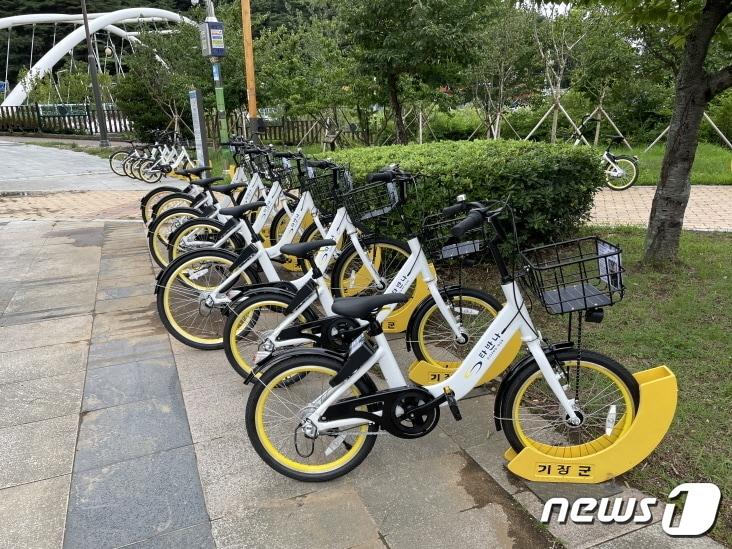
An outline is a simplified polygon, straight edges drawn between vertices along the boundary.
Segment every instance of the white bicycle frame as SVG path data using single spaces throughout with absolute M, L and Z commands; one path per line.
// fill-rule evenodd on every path
M 418 238 L 413 238 L 408 241 L 410 256 L 384 292 L 385 294 L 406 292 L 416 281 L 421 276 L 441 313 L 457 338 L 463 334 L 463 327 L 455 318 L 450 308 L 442 296 L 432 269 L 423 251 Z M 322 277 L 316 281 L 318 286 L 316 292 L 309 296 L 295 309 L 275 328 L 269 334 L 262 346 L 269 351 L 279 348 L 311 343 L 311 340 L 304 338 L 295 338 L 283 341 L 276 341 L 282 331 L 292 325 L 306 309 L 319 299 L 326 315 L 332 315 L 333 296 Z M 377 316 L 377 322 L 382 323 L 396 307 L 395 303 L 383 308 Z M 330 259 L 327 255 L 330 249 L 323 249 L 325 266 Z M 306 284 L 312 279 L 312 270 L 302 278 L 307 278 Z M 257 354 L 257 358 L 260 359 L 266 356 Z M 316 263 L 320 266 L 319 260 L 316 256 Z M 330 236 L 326 237 L 336 239 Z
M 260 240 L 251 242 L 251 235 L 245 222 L 241 221 L 232 231 L 242 230 L 246 238 L 257 250 L 239 266 L 216 288 L 210 292 L 209 296 L 215 305 L 223 305 L 233 301 L 223 289 L 230 286 L 248 267 L 258 261 L 268 282 L 277 282 L 281 280 L 272 263 L 271 259 L 281 255 L 280 248 L 285 242 L 285 237 L 288 233 L 293 236 L 299 225 L 294 213 L 281 241 L 275 246 L 266 249 Z M 326 238 L 337 241 L 346 234 L 354 246 L 362 262 L 378 285 L 385 287 L 385 283 L 381 278 L 369 259 L 358 238 L 358 230 L 351 222 L 344 208 L 339 208 L 333 221 L 325 233 Z M 328 246 L 321 249 L 314 259 L 319 269 L 325 270 L 337 251 L 337 246 Z M 309 272 L 291 282 L 298 291 L 312 279 L 312 273 Z M 304 204 L 303 209 L 313 202 L 310 193 L 306 191 L 300 202 Z M 330 298 L 330 307 L 333 299 L 328 288 L 326 300 Z M 299 203 L 295 213 L 301 207 Z
M 552 368 L 542 348 L 540 334 L 535 328 L 531 320 L 518 284 L 514 281 L 501 285 L 507 302 L 454 373 L 446 381 L 422 387 L 435 397 L 451 392 L 457 401 L 468 394 L 490 370 L 505 345 L 518 333 L 537 363 L 544 378 L 570 420 L 580 421 L 575 412 L 575 400 L 567 397 L 557 375 Z M 381 333 L 373 338 L 376 348 L 375 353 L 348 378 L 335 387 L 328 390 L 311 403 L 313 411 L 305 419 L 310 422 L 321 432 L 333 429 L 347 429 L 363 425 L 365 419 L 355 418 L 326 421 L 320 420 L 329 406 L 333 404 L 369 370 L 377 363 L 389 388 L 407 387 L 407 383 L 403 376 L 385 335 Z M 363 339 L 359 339 L 354 345 L 363 344 Z

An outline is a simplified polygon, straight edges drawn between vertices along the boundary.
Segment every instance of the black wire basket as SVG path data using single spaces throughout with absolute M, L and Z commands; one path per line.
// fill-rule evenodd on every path
M 406 186 L 411 182 L 403 179 L 395 179 L 391 181 L 378 181 L 353 184 L 350 190 L 342 191 L 339 197 L 340 201 L 344 205 L 352 223 L 362 231 L 369 234 L 378 234 L 383 232 L 399 222 L 406 224 L 402 206 L 406 203 Z
M 620 248 L 597 237 L 587 237 L 533 248 L 520 252 L 526 274 L 522 280 L 537 297 L 550 314 L 565 314 L 584 310 L 600 308 L 612 305 L 622 299 L 624 291 Z
M 458 242 L 453 242 L 452 228 L 459 223 L 466 217 L 468 213 L 464 213 L 454 216 L 447 216 L 440 213 L 427 216 L 424 220 L 419 235 L 419 239 L 423 250 L 427 258 L 434 262 L 447 261 L 479 253 L 485 253 L 488 240 L 484 226 L 471 230 L 465 233 Z
M 346 167 L 340 166 L 333 168 L 313 171 L 313 175 L 309 177 L 303 183 L 302 190 L 309 190 L 313 199 L 313 201 L 320 214 L 328 216 L 333 216 L 342 203 L 341 198 L 341 193 L 350 191 L 353 186 L 350 174 Z

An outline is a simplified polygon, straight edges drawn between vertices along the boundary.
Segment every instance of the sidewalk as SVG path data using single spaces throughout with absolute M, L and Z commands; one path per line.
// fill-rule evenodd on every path
M 605 188 L 596 195 L 594 207 L 592 211 L 591 223 L 602 225 L 624 225 L 647 226 L 656 187 L 636 186 L 624 191 L 615 191 Z M 693 185 L 684 218 L 683 229 L 709 231 L 732 231 L 732 186 Z
M 508 444 L 493 428 L 493 391 L 481 389 L 459 404 L 465 420 L 457 422 L 446 412 L 433 433 L 411 442 L 382 435 L 366 461 L 344 478 L 325 484 L 300 483 L 275 474 L 254 452 L 246 435 L 243 412 L 249 389 L 229 365 L 222 351 L 208 352 L 189 349 L 168 336 L 157 317 L 152 290 L 154 273 L 139 222 L 10 222 L 0 225 L 0 342 L 0 516 L 0 546 L 29 547 L 111 548 L 140 543 L 134 547 L 391 547 L 578 547 L 719 547 L 709 539 L 686 540 L 669 538 L 661 531 L 657 512 L 651 524 L 539 524 L 543 502 L 550 495 L 643 497 L 619 482 L 592 486 L 529 484 L 507 472 L 502 455 Z M 412 362 L 401 343 L 394 342 L 402 364 Z

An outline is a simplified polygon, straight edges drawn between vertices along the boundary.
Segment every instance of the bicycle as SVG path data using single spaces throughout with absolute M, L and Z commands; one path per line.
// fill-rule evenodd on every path
M 629 189 L 637 180 L 638 176 L 638 157 L 629 155 L 616 155 L 610 150 L 613 145 L 624 142 L 624 137 L 620 135 L 611 137 L 606 148 L 603 152 L 601 159 L 601 166 L 605 175 L 605 180 L 606 184 L 610 189 L 618 191 Z M 589 114 L 584 116 L 579 126 L 572 133 L 567 140 L 567 142 L 573 141 L 575 146 L 586 140 L 584 137 L 586 128 L 590 120 L 598 121 Z
M 623 298 L 621 250 L 595 237 L 559 243 L 523 252 L 524 267 L 518 274 L 509 268 L 498 246 L 508 238 L 499 217 L 506 207 L 491 208 L 475 202 L 465 219 L 452 228 L 452 245 L 470 231 L 490 225 L 494 233 L 486 245 L 497 266 L 506 303 L 451 376 L 445 380 L 425 386 L 407 385 L 377 318 L 382 307 L 407 301 L 403 293 L 338 299 L 334 302 L 333 311 L 346 319 L 359 320 L 361 327 L 338 334 L 350 342 L 348 354 L 313 348 L 282 352 L 253 382 L 245 413 L 247 432 L 256 452 L 269 466 L 283 475 L 302 481 L 325 481 L 340 477 L 358 466 L 372 449 L 380 431 L 408 440 L 425 436 L 437 426 L 441 407 L 447 407 L 457 421 L 462 419 L 458 404 L 482 379 L 498 377 L 507 366 L 496 361 L 513 337 L 519 336 L 530 353 L 505 375 L 496 395 L 495 421 L 516 454 L 528 447 L 557 460 L 568 454 L 592 464 L 592 457 L 613 446 L 632 429 L 639 406 L 639 383 L 625 368 L 612 359 L 569 343 L 547 346 L 532 321 L 520 286 L 531 290 L 550 314 L 585 314 L 588 320 L 601 321 L 602 310 Z M 378 363 L 387 388 L 379 390 L 367 372 Z
M 329 338 L 330 329 L 319 330 L 320 313 L 314 306 L 319 305 L 325 315 L 332 316 L 334 300 L 322 268 L 329 264 L 339 240 L 347 233 L 350 237 L 361 223 L 384 223 L 384 216 L 394 211 L 409 234 L 409 226 L 401 209 L 407 184 L 415 182 L 412 174 L 393 168 L 369 176 L 367 185 L 343 191 L 335 201 L 341 205 L 324 239 L 282 246 L 280 251 L 306 261 L 312 267 L 289 291 L 282 287 L 246 290 L 232 303 L 224 329 L 224 349 L 234 370 L 246 379 L 255 366 L 261 368 L 278 350 L 294 346 L 319 344 L 323 338 Z M 407 329 L 407 346 L 415 352 L 417 359 L 448 367 L 462 354 L 471 336 L 480 331 L 485 322 L 494 318 L 501 305 L 494 297 L 480 290 L 459 286 L 439 287 L 434 268 L 424 252 L 430 252 L 433 260 L 452 260 L 479 252 L 483 243 L 477 239 L 459 248 L 431 247 L 420 242 L 433 243 L 436 233 L 446 222 L 438 222 L 433 215 L 419 233 L 407 241 L 409 255 L 386 287 L 378 288 L 385 293 L 409 292 L 420 279 L 427 289 L 427 296 L 414 306 Z M 385 320 L 395 309 L 395 303 L 379 312 L 378 322 Z M 449 217 L 460 211 L 463 205 L 442 212 Z M 356 220 L 347 228 L 350 219 Z M 375 279 L 364 274 L 363 278 Z
M 156 287 L 158 311 L 163 323 L 170 333 L 180 341 L 190 346 L 201 349 L 217 349 L 223 346 L 223 330 L 226 313 L 232 301 L 245 289 L 258 282 L 260 270 L 268 284 L 276 283 L 288 288 L 294 287 L 283 283 L 272 263 L 281 255 L 282 242 L 273 247 L 265 248 L 263 239 L 254 228 L 247 214 L 266 205 L 263 201 L 232 208 L 222 209 L 220 213 L 236 218 L 230 230 L 242 233 L 247 244 L 238 255 L 224 249 L 206 248 L 188 253 L 171 262 L 158 276 Z M 383 289 L 401 264 L 397 258 L 396 262 L 390 259 L 394 250 L 404 258 L 407 254 L 399 242 L 383 237 L 370 237 L 362 243 L 355 227 L 350 228 L 345 216 L 336 229 L 348 236 L 350 243 L 357 251 L 365 266 L 364 276 L 374 279 Z M 294 214 L 286 231 L 291 236 L 298 225 L 298 219 Z M 307 281 L 302 277 L 291 284 L 298 290 Z M 378 256 L 379 260 L 374 262 L 370 258 Z M 309 193 L 303 192 L 305 202 Z M 336 249 L 329 251 L 331 258 Z

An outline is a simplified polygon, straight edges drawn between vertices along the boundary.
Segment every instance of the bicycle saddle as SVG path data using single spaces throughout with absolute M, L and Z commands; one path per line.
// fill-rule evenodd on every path
M 232 207 L 224 208 L 220 209 L 220 214 L 236 218 L 240 218 L 246 213 L 264 206 L 266 202 L 262 201 L 254 202 Z
M 390 304 L 407 302 L 409 298 L 404 294 L 394 293 L 392 294 L 383 294 L 371 296 L 361 296 L 335 299 L 332 309 L 333 313 L 350 318 L 367 320 L 377 311 L 383 307 Z
M 191 182 L 193 185 L 205 188 L 209 187 L 214 183 L 218 181 L 223 181 L 224 177 L 211 177 L 209 178 L 205 178 L 197 180 Z
M 316 240 L 307 242 L 292 244 L 285 244 L 280 249 L 280 253 L 300 258 L 308 258 L 311 253 L 323 247 L 330 246 L 335 246 L 336 244 L 335 240 L 329 239 L 323 239 L 321 240 Z
M 192 168 L 184 169 L 179 169 L 175 171 L 176 175 L 187 176 L 194 175 L 200 177 L 202 173 L 211 169 L 211 166 L 201 166 Z
M 240 182 L 238 183 L 234 183 L 226 185 L 215 186 L 211 186 L 209 190 L 225 194 L 230 194 L 235 190 L 246 186 L 246 183 Z

